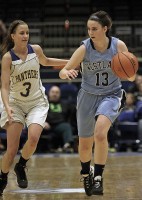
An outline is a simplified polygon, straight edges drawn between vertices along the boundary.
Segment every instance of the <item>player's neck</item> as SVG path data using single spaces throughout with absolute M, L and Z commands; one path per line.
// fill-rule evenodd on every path
M 94 45 L 95 49 L 100 52 L 104 52 L 108 47 L 109 42 L 109 38 L 107 37 L 106 37 L 102 40 L 94 43 Z
M 21 54 L 19 55 L 26 54 L 28 53 L 28 49 L 27 46 L 25 47 L 15 46 L 13 49 L 16 54 Z

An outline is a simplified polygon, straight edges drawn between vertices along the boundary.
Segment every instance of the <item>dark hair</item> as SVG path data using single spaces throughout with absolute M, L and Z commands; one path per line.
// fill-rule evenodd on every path
M 99 22 L 103 27 L 106 26 L 107 26 L 107 29 L 106 36 L 109 36 L 109 33 L 111 29 L 112 24 L 112 20 L 108 13 L 104 11 L 98 11 L 94 13 L 89 17 L 88 21 L 89 20 L 93 20 Z
M 1 50 L 2 52 L 2 56 L 8 51 L 12 48 L 14 47 L 14 43 L 12 37 L 11 39 L 11 34 L 15 33 L 18 26 L 21 25 L 26 24 L 24 21 L 20 20 L 16 20 L 14 21 L 10 24 L 7 34 L 7 35 L 4 40 L 2 44 Z

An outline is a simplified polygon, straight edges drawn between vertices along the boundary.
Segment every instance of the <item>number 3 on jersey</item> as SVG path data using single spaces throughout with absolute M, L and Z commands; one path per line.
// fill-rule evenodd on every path
M 24 88 L 25 86 L 25 93 L 21 92 L 20 91 L 21 96 L 25 97 L 29 96 L 30 91 L 31 87 L 31 83 L 29 82 L 24 82 L 26 83 L 23 83 Z
M 104 73 L 96 73 L 96 86 L 101 86 L 99 85 L 108 86 L 108 73 L 106 72 L 102 72 Z

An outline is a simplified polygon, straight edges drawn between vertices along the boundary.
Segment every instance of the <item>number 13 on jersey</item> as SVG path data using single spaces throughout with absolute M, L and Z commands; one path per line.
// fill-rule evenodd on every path
M 100 86 L 100 85 L 104 86 L 108 86 L 109 82 L 108 80 L 109 76 L 107 72 L 100 72 L 102 73 L 99 72 L 95 74 L 96 76 L 96 86 Z

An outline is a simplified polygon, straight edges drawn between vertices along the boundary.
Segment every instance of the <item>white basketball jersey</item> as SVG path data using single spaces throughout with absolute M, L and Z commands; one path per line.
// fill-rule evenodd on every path
M 28 53 L 27 57 L 25 61 L 22 61 L 19 57 L 15 55 L 14 51 L 11 48 L 10 52 L 12 59 L 11 71 L 10 80 L 10 97 L 17 100 L 26 101 L 32 101 L 42 97 L 46 98 L 45 93 L 45 89 L 42 85 L 40 77 L 40 71 L 39 73 L 40 66 L 38 58 L 32 47 L 29 44 L 28 47 Z

